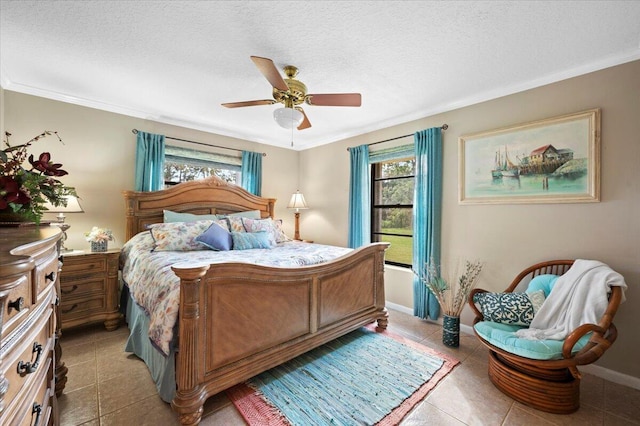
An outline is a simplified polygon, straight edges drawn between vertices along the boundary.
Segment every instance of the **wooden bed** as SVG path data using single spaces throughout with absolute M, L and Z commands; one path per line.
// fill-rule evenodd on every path
M 177 393 L 171 404 L 182 425 L 194 425 L 200 422 L 203 404 L 207 398 L 217 393 L 364 325 L 376 321 L 379 328 L 387 328 L 388 314 L 385 306 L 384 283 L 384 254 L 388 243 L 374 243 L 327 263 L 297 268 L 278 268 L 238 263 L 184 266 L 171 268 L 181 280 L 178 327 L 179 349 L 176 356 Z M 209 179 L 185 183 L 157 192 L 123 192 L 126 203 L 126 236 L 127 240 L 153 223 L 162 223 L 164 209 L 199 214 L 221 214 L 260 209 L 261 217 L 274 217 L 275 199 L 258 197 L 216 178 Z

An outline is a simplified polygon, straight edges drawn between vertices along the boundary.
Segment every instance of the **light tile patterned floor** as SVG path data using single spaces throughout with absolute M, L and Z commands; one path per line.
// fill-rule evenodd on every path
M 475 336 L 462 334 L 460 348 L 453 349 L 441 344 L 441 326 L 395 311 L 390 311 L 390 323 L 389 330 L 453 356 L 462 362 L 401 422 L 403 426 L 435 425 L 640 425 L 640 391 L 585 374 L 581 386 L 581 408 L 572 415 L 555 415 L 535 410 L 514 401 L 497 390 L 487 377 L 487 352 L 478 342 Z M 63 351 L 62 359 L 69 369 L 68 380 L 64 393 L 59 400 L 62 426 L 88 425 L 149 426 L 178 425 L 177 419 L 170 406 L 159 399 L 145 364 L 134 356 L 123 351 L 128 331 L 124 325 L 114 332 L 108 332 L 99 324 L 91 326 L 63 331 L 61 342 Z M 207 400 L 201 425 L 245 425 L 244 421 L 233 406 L 224 395 L 217 395 Z

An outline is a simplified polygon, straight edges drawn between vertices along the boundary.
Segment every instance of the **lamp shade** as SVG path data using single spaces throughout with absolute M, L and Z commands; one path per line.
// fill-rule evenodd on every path
M 55 206 L 49 202 L 45 203 L 44 207 L 48 212 L 53 213 L 77 213 L 84 212 L 81 206 L 77 197 L 70 195 L 63 196 L 66 200 L 66 205 Z
M 305 199 L 303 195 L 303 194 L 298 191 L 292 195 L 292 196 L 288 205 L 287 208 L 295 208 L 296 210 L 303 209 L 308 209 Z
M 275 121 L 282 127 L 286 129 L 291 129 L 299 126 L 302 122 L 304 117 L 303 113 L 293 108 L 282 107 L 274 110 L 273 116 Z

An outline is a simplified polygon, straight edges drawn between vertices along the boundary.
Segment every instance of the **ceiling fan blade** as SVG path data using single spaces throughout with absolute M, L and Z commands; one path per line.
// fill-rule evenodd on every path
M 254 56 L 251 56 L 252 61 L 253 61 L 259 70 L 265 77 L 273 87 L 279 90 L 284 91 L 288 91 L 289 89 L 286 83 L 283 79 L 278 70 L 271 59 Z
M 226 103 L 220 104 L 223 106 L 229 108 L 245 107 L 249 106 L 264 105 L 271 105 L 277 102 L 274 100 L 253 100 L 255 101 L 234 102 L 230 103 Z
M 299 126 L 296 128 L 299 130 L 303 130 L 311 127 L 311 124 L 303 109 L 299 107 L 296 107 L 296 110 L 300 111 L 303 115 L 303 120 Z
M 357 107 L 361 106 L 361 93 L 342 93 L 340 94 L 310 94 L 306 96 L 306 103 L 310 105 L 323 106 L 346 106 Z

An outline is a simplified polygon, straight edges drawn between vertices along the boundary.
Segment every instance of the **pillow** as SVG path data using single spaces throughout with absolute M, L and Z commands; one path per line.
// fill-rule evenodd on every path
M 540 290 L 544 292 L 545 297 L 548 297 L 557 280 L 559 276 L 550 274 L 543 274 L 535 277 L 531 280 L 526 291 L 528 293 Z
M 213 250 L 224 251 L 232 250 L 233 240 L 231 234 L 226 227 L 226 220 L 224 227 L 216 222 L 212 223 L 210 227 L 206 231 L 195 238 L 196 241 Z
M 242 219 L 241 217 L 228 217 L 224 219 L 228 222 L 228 227 L 231 232 L 246 232 L 246 230 L 243 224 Z
M 150 231 L 154 241 L 154 251 L 183 251 L 204 250 L 208 248 L 195 240 L 199 235 L 206 231 L 214 222 L 210 220 L 193 222 L 179 222 L 156 224 L 150 225 Z
M 168 210 L 163 210 L 163 219 L 164 223 L 185 222 L 192 222 L 204 220 L 216 220 L 218 219 L 217 215 L 213 214 L 205 214 L 201 215 L 189 213 L 183 213 L 175 212 Z
M 473 301 L 478 304 L 486 322 L 488 321 L 505 324 L 529 326 L 532 320 L 545 299 L 544 292 L 541 290 L 530 293 L 478 293 L 474 295 Z
M 231 234 L 233 241 L 233 250 L 242 250 L 259 248 L 266 249 L 271 249 L 271 240 L 269 234 L 266 232 L 258 232 L 254 233 L 240 232 L 232 232 Z
M 261 211 L 259 210 L 249 210 L 251 211 L 246 211 L 227 214 L 221 214 L 217 215 L 219 219 L 225 218 L 236 217 L 244 217 L 254 219 L 260 219 L 261 217 Z
M 256 219 L 242 218 L 242 221 L 245 231 L 251 233 L 259 232 L 263 231 L 269 234 L 273 244 L 274 245 L 278 243 L 286 241 L 286 237 L 282 231 L 275 223 L 271 218 L 263 219 Z
M 283 220 L 281 219 L 276 219 L 278 220 L 273 220 L 273 223 L 276 229 L 276 242 L 279 243 L 283 242 L 292 241 L 292 239 L 287 236 L 282 228 Z

